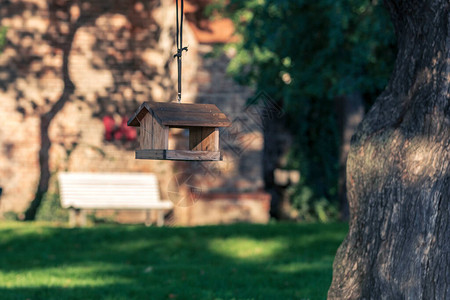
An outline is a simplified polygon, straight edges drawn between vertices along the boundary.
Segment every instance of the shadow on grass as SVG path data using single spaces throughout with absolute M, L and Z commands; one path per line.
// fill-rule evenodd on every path
M 347 224 L 320 224 L 241 225 L 189 228 L 148 228 L 137 226 L 105 226 L 82 229 L 71 229 L 27 224 L 10 227 L 0 228 L 0 299 L 216 299 L 324 299 L 331 280 L 331 267 L 334 255 L 347 230 Z

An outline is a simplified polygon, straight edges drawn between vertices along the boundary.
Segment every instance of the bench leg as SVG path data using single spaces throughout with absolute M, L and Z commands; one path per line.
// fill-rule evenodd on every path
M 146 210 L 145 225 L 145 226 L 149 227 L 151 224 L 151 212 L 150 210 Z
M 77 223 L 77 210 L 73 208 L 70 208 L 69 211 L 69 226 L 72 227 L 76 227 Z
M 86 213 L 84 210 L 74 208 L 70 208 L 69 211 L 69 226 L 71 227 L 75 227 L 79 226 L 82 227 L 86 226 L 87 222 Z
M 86 211 L 84 210 L 79 210 L 79 223 L 80 227 L 85 227 L 87 224 L 87 220 Z
M 157 225 L 159 227 L 163 226 L 164 224 L 164 212 L 163 210 L 159 210 L 158 212 Z

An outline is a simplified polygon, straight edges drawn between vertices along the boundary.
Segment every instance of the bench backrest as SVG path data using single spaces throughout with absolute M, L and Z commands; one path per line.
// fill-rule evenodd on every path
M 78 173 L 62 172 L 58 174 L 62 207 L 66 208 L 95 209 L 157 209 L 172 208 L 173 204 L 169 201 L 161 201 L 158 180 L 154 174 L 129 173 Z

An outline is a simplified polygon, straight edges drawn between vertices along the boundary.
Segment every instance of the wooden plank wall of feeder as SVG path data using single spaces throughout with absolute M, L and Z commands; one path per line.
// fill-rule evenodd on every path
M 219 151 L 219 129 L 212 127 L 189 127 L 189 149 L 193 151 L 215 151 L 213 152 Z
M 141 121 L 140 128 L 140 145 L 141 149 L 168 149 L 168 144 L 169 128 L 166 126 L 162 126 L 151 113 L 147 113 Z

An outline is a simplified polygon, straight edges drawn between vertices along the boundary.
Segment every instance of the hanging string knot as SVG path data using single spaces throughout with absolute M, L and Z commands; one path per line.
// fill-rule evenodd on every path
M 174 58 L 180 57 L 181 59 L 182 55 L 182 51 L 186 51 L 186 52 L 188 51 L 188 47 L 184 47 L 180 49 L 178 49 L 176 54 L 174 54 Z

